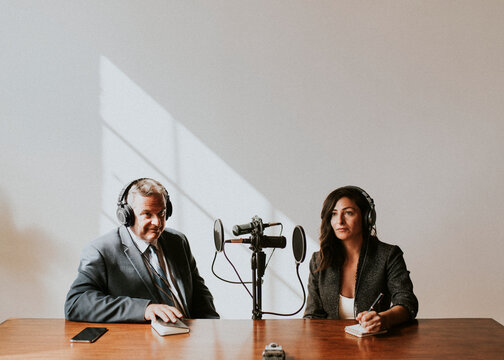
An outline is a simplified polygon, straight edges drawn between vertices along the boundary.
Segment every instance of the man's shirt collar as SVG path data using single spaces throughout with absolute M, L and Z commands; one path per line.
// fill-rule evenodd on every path
M 150 243 L 136 236 L 132 231 L 130 227 L 127 227 L 132 239 L 141 253 L 144 253 L 147 249 L 149 245 L 152 245 L 157 248 L 158 240 L 159 239 L 157 239 Z

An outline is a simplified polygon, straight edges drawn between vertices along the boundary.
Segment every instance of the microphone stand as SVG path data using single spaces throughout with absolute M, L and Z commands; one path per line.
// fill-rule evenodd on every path
M 253 302 L 252 319 L 255 320 L 262 319 L 262 278 L 264 275 L 265 270 L 266 254 L 262 250 L 260 246 L 262 233 L 262 228 L 254 229 L 251 235 L 251 240 L 252 245 L 250 248 L 253 252 L 251 259 L 252 276 L 253 296 Z

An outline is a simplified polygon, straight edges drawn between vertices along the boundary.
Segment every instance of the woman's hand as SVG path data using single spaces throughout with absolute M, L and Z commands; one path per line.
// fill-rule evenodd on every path
M 359 322 L 361 326 L 371 332 L 378 331 L 384 329 L 389 329 L 394 326 L 401 323 L 406 322 L 409 318 L 409 314 L 407 310 L 404 306 L 400 305 L 396 305 L 391 308 L 381 313 L 377 313 L 374 311 L 369 312 L 365 311 L 358 314 L 356 318 Z
M 368 332 L 376 332 L 386 328 L 383 317 L 379 314 L 374 311 L 369 312 L 365 311 L 357 314 L 356 320 L 360 323 L 361 327 L 365 328 Z

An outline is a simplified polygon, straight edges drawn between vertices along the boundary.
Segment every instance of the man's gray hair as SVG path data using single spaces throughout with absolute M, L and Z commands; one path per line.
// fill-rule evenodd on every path
M 140 195 L 145 197 L 153 195 L 158 194 L 162 195 L 165 200 L 165 203 L 168 196 L 168 192 L 161 183 L 153 179 L 146 178 L 139 180 L 132 186 L 128 192 L 127 201 L 128 204 L 131 204 L 136 196 L 136 195 Z

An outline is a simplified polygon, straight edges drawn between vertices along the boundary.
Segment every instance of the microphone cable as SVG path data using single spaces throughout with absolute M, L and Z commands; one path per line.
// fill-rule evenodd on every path
M 211 270 L 215 277 L 216 277 L 220 280 L 231 284 L 250 284 L 253 282 L 246 282 L 242 281 L 240 276 L 238 272 L 232 263 L 227 256 L 225 252 L 225 244 L 223 244 L 223 248 L 222 251 L 227 260 L 233 268 L 238 277 L 241 281 L 234 281 L 225 279 L 216 274 L 214 270 L 214 266 L 218 252 L 217 250 L 215 251 L 214 258 L 212 264 Z
M 297 278 L 298 277 L 303 293 L 303 303 L 300 308 L 296 311 L 292 313 L 288 314 L 284 314 L 280 313 L 272 312 L 261 311 L 262 314 L 276 315 L 279 316 L 291 316 L 295 315 L 301 311 L 305 305 L 306 301 L 306 294 L 299 272 L 299 268 L 300 264 L 298 262 L 296 265 Z

